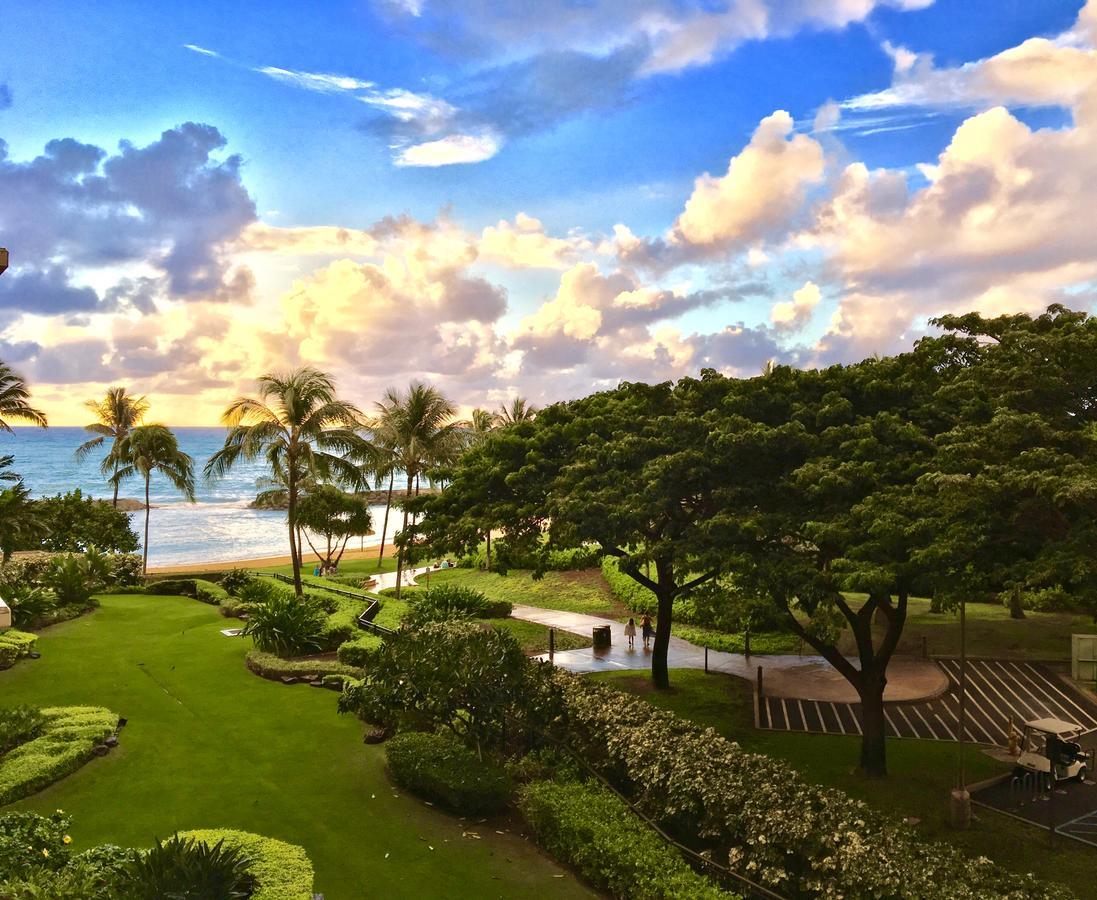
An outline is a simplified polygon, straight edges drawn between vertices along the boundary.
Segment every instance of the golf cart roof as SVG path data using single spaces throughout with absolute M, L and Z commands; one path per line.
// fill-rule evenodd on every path
M 1031 720 L 1025 723 L 1026 727 L 1046 733 L 1057 735 L 1080 732 L 1082 730 L 1080 725 L 1052 718 L 1040 718 L 1042 719 Z

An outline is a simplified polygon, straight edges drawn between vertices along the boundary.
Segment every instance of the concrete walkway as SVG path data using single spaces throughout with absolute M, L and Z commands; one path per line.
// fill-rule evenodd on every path
M 714 650 L 708 650 L 708 669 L 755 681 L 759 665 L 763 668 L 764 689 L 767 696 L 840 702 L 858 702 L 857 694 L 849 683 L 822 657 L 792 654 L 747 656 Z M 642 639 L 637 635 L 635 649 L 629 649 L 623 624 L 616 620 L 582 614 L 516 605 L 512 617 L 589 637 L 594 627 L 610 625 L 612 635 L 612 646 L 596 651 L 592 648 L 557 652 L 551 660 L 554 664 L 575 672 L 591 672 L 650 668 L 652 651 L 644 649 Z M 906 701 L 928 699 L 942 694 L 950 687 L 947 675 L 932 661 L 894 657 L 889 667 L 885 700 Z M 705 649 L 672 635 L 668 652 L 668 667 L 703 669 L 705 665 Z

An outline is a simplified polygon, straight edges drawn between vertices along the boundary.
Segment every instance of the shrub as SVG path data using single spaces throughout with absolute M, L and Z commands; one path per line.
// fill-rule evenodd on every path
M 110 845 L 102 845 L 71 857 L 62 868 L 56 869 L 40 866 L 32 869 L 17 879 L 0 882 L 0 900 L 120 900 L 118 888 L 126 868 L 141 855 L 139 851 Z
M 133 528 L 129 514 L 112 506 L 111 502 L 86 496 L 78 489 L 68 493 L 42 498 L 35 503 L 36 511 L 48 527 L 47 535 L 41 542 L 42 549 L 57 552 L 81 552 L 93 545 L 105 551 L 134 554 L 140 547 L 139 537 Z
M 42 868 L 59 869 L 67 863 L 70 857 L 69 844 L 71 840 L 68 835 L 72 820 L 60 810 L 47 816 L 26 812 L 16 812 L 0 814 L 0 881 L 21 877 Z
M 362 633 L 339 646 L 337 653 L 339 661 L 349 666 L 360 667 L 364 665 L 368 654 L 378 649 L 382 644 L 381 638 L 374 634 Z
M 16 706 L 18 707 L 0 708 L 0 756 L 20 744 L 27 742 L 37 735 L 45 721 L 39 709 L 27 706 Z
M 341 575 L 329 575 L 323 576 L 322 581 L 329 581 L 334 583 L 345 589 L 356 589 L 365 591 L 374 580 L 371 575 L 359 574 L 345 574 Z
M 196 583 L 194 578 L 171 578 L 149 582 L 146 588 L 146 593 L 152 595 L 175 595 L 191 597 L 196 597 Z
M 593 545 L 570 548 L 529 550 L 512 548 L 504 538 L 493 542 L 492 553 L 492 569 L 504 575 L 510 570 L 531 570 L 536 572 L 581 570 L 598 567 L 602 558 L 602 549 Z M 482 544 L 475 553 L 467 554 L 456 561 L 457 567 L 487 569 L 486 546 Z
M 358 631 L 357 620 L 364 610 L 366 605 L 365 601 L 359 601 L 334 595 L 327 595 L 332 598 L 331 602 L 332 606 L 324 623 L 320 636 L 322 650 L 334 649 L 353 638 Z
M 162 900 L 175 897 L 199 900 L 244 900 L 253 894 L 255 880 L 249 869 L 252 861 L 239 846 L 226 846 L 223 839 L 213 844 L 177 836 L 159 843 L 133 861 L 122 874 L 119 893 L 132 900 Z
M 235 830 L 214 829 L 180 833 L 179 837 L 188 838 L 207 843 L 223 841 L 226 847 L 237 847 L 251 860 L 249 871 L 254 878 L 256 889 L 249 900 L 311 900 L 314 878 L 313 867 L 302 847 L 271 838 Z
M 241 588 L 246 584 L 254 580 L 253 576 L 245 570 L 234 568 L 220 579 L 220 586 L 232 596 L 236 596 Z
M 9 586 L 3 589 L 0 595 L 11 609 L 13 625 L 20 628 L 33 628 L 38 626 L 54 608 L 56 604 L 54 595 L 43 588 L 26 583 Z
M 142 557 L 135 553 L 112 553 L 107 556 L 110 563 L 110 576 L 109 581 L 111 585 L 124 587 L 140 585 L 144 581 L 143 562 Z
M 277 595 L 285 596 L 287 592 L 278 591 L 279 586 L 275 581 L 258 578 L 251 578 L 238 587 L 234 596 L 242 603 L 258 605 L 264 604 Z M 292 590 L 287 593 L 292 597 Z
M 616 897 L 638 900 L 712 900 L 734 897 L 691 869 L 674 849 L 670 847 L 617 797 L 603 787 L 575 782 L 537 781 L 526 786 L 519 791 L 519 806 L 540 844 L 559 860 L 576 869 L 595 886 L 608 890 Z
M 359 669 L 340 661 L 307 659 L 284 659 L 269 653 L 254 650 L 247 653 L 246 665 L 254 673 L 267 678 L 278 678 L 285 676 L 304 677 L 334 675 L 356 677 L 361 674 Z
M 482 761 L 452 735 L 417 733 L 405 733 L 392 738 L 386 745 L 386 755 L 392 776 L 399 785 L 426 799 L 436 802 L 457 813 L 464 815 L 490 815 L 505 807 L 510 794 L 508 779 L 500 769 Z
M 631 611 L 641 614 L 646 613 L 653 616 L 657 613 L 657 602 L 654 594 L 627 575 L 620 571 L 618 558 L 607 556 L 602 560 L 601 569 L 611 591 L 616 598 Z
M 203 602 L 213 605 L 219 605 L 224 600 L 229 599 L 229 594 L 221 585 L 208 581 L 199 579 L 195 579 L 194 584 L 195 598 Z
M 404 621 L 410 628 L 430 622 L 466 619 L 489 618 L 503 618 L 511 614 L 514 605 L 505 601 L 489 601 L 482 592 L 460 585 L 444 584 L 410 594 L 410 609 Z
M 73 554 L 66 554 L 53 560 L 44 577 L 45 584 L 54 592 L 59 606 L 86 606 L 90 601 L 93 593 L 103 586 L 103 582 L 91 570 L 92 568 L 86 558 Z
M 37 641 L 37 635 L 12 629 L 0 633 L 0 669 L 9 668 L 22 658 L 32 652 Z
M 257 649 L 283 657 L 306 655 L 320 650 L 323 646 L 322 633 L 326 623 L 325 614 L 307 599 L 297 599 L 292 596 L 277 595 L 251 611 L 243 633 L 253 636 Z
M 75 771 L 92 757 L 94 749 L 115 731 L 118 720 L 117 715 L 102 707 L 51 707 L 40 710 L 43 722 L 33 739 L 14 747 L 0 758 L 0 806 L 31 794 Z

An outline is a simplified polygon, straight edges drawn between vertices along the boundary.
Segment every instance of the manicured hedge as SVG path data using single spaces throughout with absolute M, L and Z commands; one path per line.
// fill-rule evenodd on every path
M 1032 876 L 1013 875 L 984 857 L 971 858 L 949 844 L 921 840 L 908 825 L 838 791 L 811 784 L 785 762 L 763 755 L 746 752 L 711 729 L 703 729 L 638 699 L 556 669 L 552 676 L 562 691 L 571 745 L 610 779 L 629 789 L 640 808 L 670 831 L 685 826 L 691 839 L 701 841 L 737 870 L 785 895 L 883 898 L 934 897 L 1025 900 L 1060 900 L 1071 895 L 1059 886 L 1044 886 Z
M 607 890 L 616 897 L 632 900 L 714 900 L 738 896 L 721 889 L 694 870 L 644 822 L 613 794 L 599 785 L 574 782 L 536 781 L 524 786 L 519 792 L 519 807 L 541 845 L 559 860 L 575 868 L 595 886 Z
M 229 593 L 217 583 L 201 579 L 194 579 L 195 598 L 201 601 L 213 605 L 219 605 L 224 601 L 229 599 Z
M 358 668 L 335 660 L 293 659 L 284 659 L 273 654 L 252 650 L 246 655 L 246 665 L 254 673 L 267 678 L 278 678 L 285 676 L 303 677 L 333 675 L 358 677 L 362 674 Z
M 105 707 L 45 707 L 41 711 L 43 722 L 33 739 L 17 746 L 0 758 L 0 806 L 27 796 L 72 773 L 91 758 L 95 747 L 99 745 L 116 730 L 118 716 Z
M 147 584 L 145 593 L 152 595 L 178 595 L 192 597 L 196 597 L 195 578 L 170 578 L 157 581 L 152 581 Z
M 0 633 L 0 669 L 5 669 L 11 667 L 20 659 L 32 652 L 37 640 L 37 635 L 12 629 Z
M 367 654 L 381 646 L 382 640 L 379 636 L 369 633 L 361 633 L 353 639 L 343 643 L 338 649 L 337 654 L 340 662 L 350 666 L 360 667 L 364 662 Z
M 510 787 L 506 775 L 498 768 L 482 761 L 453 736 L 448 734 L 412 733 L 398 734 L 385 745 L 390 772 L 398 784 L 418 795 L 463 815 L 485 815 L 497 812 L 505 806 L 510 796 Z
M 311 900 L 313 893 L 314 872 L 312 864 L 302 847 L 282 841 L 246 832 L 227 829 L 204 829 L 180 833 L 180 837 L 193 839 L 212 846 L 223 839 L 225 846 L 239 847 L 242 852 L 253 861 L 250 871 L 257 881 L 257 888 L 249 900 Z

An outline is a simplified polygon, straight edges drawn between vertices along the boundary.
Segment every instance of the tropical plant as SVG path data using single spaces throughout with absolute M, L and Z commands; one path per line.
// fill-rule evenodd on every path
M 352 536 L 360 536 L 372 533 L 372 524 L 368 501 L 365 497 L 343 491 L 331 485 L 322 485 L 305 494 L 298 504 L 298 522 L 302 527 L 305 539 L 322 564 L 325 570 L 338 565 Z M 324 539 L 323 550 L 317 548 L 309 536 L 309 532 Z
M 373 427 L 380 445 L 391 450 L 393 467 L 405 473 L 406 483 L 401 534 L 406 536 L 408 523 L 408 502 L 419 489 L 421 477 L 432 468 L 454 462 L 463 448 L 461 425 L 454 418 L 457 408 L 435 388 L 420 382 L 412 382 L 406 393 L 390 387 L 386 392 L 383 400 L 376 404 L 378 415 Z M 399 598 L 407 547 L 401 542 L 398 548 L 396 589 Z
M 56 605 L 54 597 L 50 592 L 41 587 L 18 581 L 12 582 L 5 579 L 2 586 L 4 600 L 11 609 L 13 626 L 22 629 L 35 628 Z
M 96 590 L 105 584 L 92 571 L 85 557 L 73 554 L 66 554 L 53 560 L 46 574 L 45 584 L 53 591 L 59 606 L 80 605 L 87 604 Z
M 177 835 L 156 845 L 129 865 L 122 876 L 121 895 L 134 900 L 236 900 L 249 897 L 255 891 L 256 883 L 249 870 L 253 862 L 239 846 L 226 845 L 224 839 L 211 844 Z
M 413 592 L 410 596 L 410 608 L 403 621 L 409 627 L 416 627 L 431 622 L 483 618 L 502 618 L 510 615 L 513 605 L 506 601 L 491 601 L 480 591 L 461 585 L 442 584 L 426 590 Z
M 280 592 L 272 595 L 266 602 L 251 610 L 243 633 L 253 637 L 256 647 L 262 651 L 284 657 L 298 656 L 319 651 L 322 647 L 322 633 L 326 623 L 326 613 L 311 601 Z
M 140 550 L 140 538 L 133 528 L 130 514 L 111 505 L 109 501 L 84 495 L 79 488 L 65 493 L 41 498 L 35 502 L 36 511 L 46 525 L 46 533 L 35 545 L 52 552 L 84 552 L 93 545 L 104 552 L 128 554 Z
M 5 565 L 15 550 L 36 546 L 47 533 L 47 526 L 39 512 L 38 504 L 32 500 L 30 492 L 20 479 L 11 487 L 0 490 L 0 559 Z
M 25 379 L 16 373 L 5 363 L 0 360 L 0 430 L 13 432 L 8 420 L 27 421 L 45 428 L 48 420 L 43 412 L 31 406 L 29 402 L 30 393 Z
M 136 474 L 144 479 L 145 514 L 142 569 L 147 573 L 150 505 L 150 487 L 152 475 L 156 473 L 163 475 L 188 501 L 195 502 L 195 487 L 192 457 L 180 450 L 176 436 L 170 429 L 162 425 L 143 425 L 133 429 L 119 441 L 117 453 L 121 462 L 113 477 L 117 482 Z
M 332 377 L 308 366 L 283 374 L 267 374 L 258 379 L 258 397 L 241 397 L 231 403 L 222 416 L 222 421 L 229 429 L 223 447 L 210 458 L 205 467 L 206 478 L 222 477 L 239 461 L 265 457 L 272 478 L 284 478 L 287 500 L 287 521 L 292 561 L 295 593 L 301 595 L 301 556 L 297 535 L 297 508 L 301 483 L 309 478 L 319 482 L 340 480 L 356 487 L 361 480 L 361 470 L 347 455 L 364 450 L 365 441 L 356 432 L 362 415 L 355 406 L 337 398 Z
M 95 435 L 76 449 L 76 459 L 83 459 L 100 447 L 109 439 L 111 443 L 107 454 L 102 461 L 100 468 L 102 474 L 109 476 L 113 489 L 112 505 L 117 507 L 119 485 L 120 480 L 116 477 L 122 462 L 118 452 L 121 441 L 139 424 L 150 406 L 145 397 L 133 397 L 122 387 L 110 387 L 102 400 L 87 400 L 84 405 L 96 416 L 96 421 L 86 426 L 85 430 Z
M 538 412 L 537 408 L 528 403 L 526 399 L 520 396 L 516 396 L 507 404 L 502 405 L 496 417 L 499 425 L 503 427 L 515 424 L 520 422 L 533 420 Z

